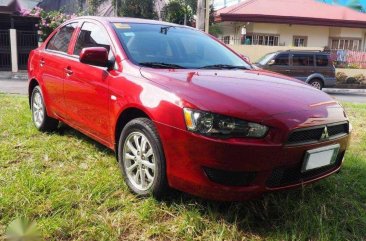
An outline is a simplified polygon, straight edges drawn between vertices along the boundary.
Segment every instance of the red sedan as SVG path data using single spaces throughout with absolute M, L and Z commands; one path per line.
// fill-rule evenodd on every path
M 134 193 L 144 196 L 152 194 L 156 197 L 164 196 L 170 187 L 206 198 L 220 200 L 242 200 L 252 198 L 268 191 L 298 187 L 331 175 L 340 169 L 350 138 L 350 124 L 342 107 L 328 95 L 299 81 L 277 74 L 255 69 L 237 54 L 212 37 L 193 28 L 155 21 L 125 18 L 80 17 L 66 22 L 51 34 L 42 46 L 32 52 L 29 59 L 29 98 L 34 124 L 41 131 L 54 131 L 61 121 L 87 135 L 115 151 L 125 182 Z

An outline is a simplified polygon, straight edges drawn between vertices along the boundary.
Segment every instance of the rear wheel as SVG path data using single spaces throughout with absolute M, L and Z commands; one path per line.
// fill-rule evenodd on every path
M 318 79 L 313 79 L 309 81 L 309 85 L 310 85 L 317 89 L 322 90 L 323 86 L 323 84 L 322 80 Z
M 52 118 L 47 115 L 46 106 L 45 106 L 43 97 L 42 92 L 39 86 L 37 86 L 33 89 L 31 97 L 31 107 L 33 123 L 39 131 L 49 132 L 57 129 L 59 122 L 58 120 Z
M 118 149 L 118 159 L 120 167 L 126 183 L 132 192 L 140 196 L 145 196 L 152 195 L 158 198 L 165 196 L 168 189 L 166 177 L 166 166 L 162 146 L 157 131 L 153 122 L 146 118 L 138 118 L 129 122 L 122 131 L 119 142 Z

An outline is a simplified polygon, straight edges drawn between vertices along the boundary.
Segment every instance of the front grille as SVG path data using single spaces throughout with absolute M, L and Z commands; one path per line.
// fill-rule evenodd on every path
M 209 179 L 213 182 L 224 185 L 229 186 L 247 186 L 254 180 L 256 176 L 256 172 L 235 172 L 219 170 L 211 168 L 205 167 L 203 169 Z
M 331 165 L 323 167 L 308 171 L 304 173 L 301 173 L 302 163 L 292 167 L 283 167 L 274 169 L 270 177 L 268 178 L 266 183 L 267 187 L 273 188 L 295 184 L 310 180 L 322 175 L 326 174 L 331 171 L 340 166 L 345 153 L 344 151 L 339 154 L 335 163 Z
M 314 143 L 327 140 L 336 138 L 349 133 L 349 124 L 347 121 L 346 123 L 342 123 L 332 124 L 314 127 L 296 130 L 290 134 L 287 143 L 289 145 L 293 145 L 310 143 Z

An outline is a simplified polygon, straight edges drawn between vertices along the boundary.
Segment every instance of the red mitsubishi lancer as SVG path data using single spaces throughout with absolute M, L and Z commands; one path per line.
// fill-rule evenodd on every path
M 342 107 L 328 95 L 297 80 L 263 70 L 257 70 L 215 38 L 193 28 L 162 22 L 128 18 L 79 17 L 66 22 L 51 34 L 42 46 L 32 52 L 29 59 L 29 99 L 34 124 L 39 131 L 53 131 L 63 122 L 115 151 L 124 180 L 132 191 L 141 196 L 152 195 L 159 197 L 166 195 L 170 187 L 209 199 L 222 200 L 245 200 L 269 191 L 299 187 L 331 175 L 340 169 L 349 142 L 350 132 L 349 121 Z

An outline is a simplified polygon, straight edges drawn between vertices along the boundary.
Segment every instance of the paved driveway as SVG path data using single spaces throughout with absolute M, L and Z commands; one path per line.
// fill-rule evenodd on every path
M 21 80 L 4 80 L 0 79 L 0 92 L 5 93 L 18 94 L 22 94 L 26 95 L 28 94 L 27 87 L 27 81 Z

